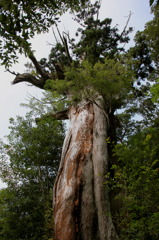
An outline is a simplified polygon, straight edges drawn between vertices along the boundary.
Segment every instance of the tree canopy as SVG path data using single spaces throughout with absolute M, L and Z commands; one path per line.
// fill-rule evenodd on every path
M 64 13 L 68 10 L 77 11 L 82 7 L 83 7 L 87 0 L 74 0 L 76 1 L 69 0 L 65 0 L 61 1 L 57 0 L 49 0 L 45 1 L 43 0 L 29 1 L 29 5 L 27 0 L 8 0 L 10 1 L 1 0 L 0 5 L 0 56 L 2 63 L 5 67 L 8 67 L 18 59 L 17 53 L 24 53 L 28 56 L 31 52 L 31 48 L 30 39 L 34 37 L 35 34 L 37 34 L 48 31 L 50 27 L 57 21 L 59 16 Z
M 64 135 L 64 126 L 61 122 L 49 117 L 40 120 L 39 118 L 37 125 L 34 118 L 42 116 L 34 110 L 37 109 L 41 106 L 40 110 L 42 113 L 43 105 L 34 100 L 32 100 L 29 104 L 32 108 L 25 118 L 19 117 L 15 120 L 10 118 L 10 133 L 7 137 L 7 142 L 0 141 L 0 174 L 1 178 L 8 186 L 4 189 L 0 190 L 0 240 L 15 239 L 26 239 L 39 240 L 52 239 L 53 235 L 53 221 L 52 198 L 52 190 L 60 160 L 62 146 Z

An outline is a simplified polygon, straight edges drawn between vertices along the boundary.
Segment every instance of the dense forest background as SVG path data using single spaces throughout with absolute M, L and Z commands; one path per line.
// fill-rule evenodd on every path
M 159 10 L 158 5 L 152 6 L 153 20 L 146 24 L 143 32 L 137 32 L 135 39 L 135 46 L 127 50 L 123 46 L 129 39 L 129 33 L 133 30 L 125 28 L 119 35 L 117 28 L 111 28 L 111 18 L 103 21 L 95 20 L 98 10 L 98 5 L 94 5 L 92 12 L 86 16 L 87 21 L 78 29 L 77 36 L 81 36 L 80 40 L 76 43 L 73 39 L 69 42 L 72 56 L 66 51 L 65 34 L 52 50 L 48 59 L 41 59 L 40 63 L 50 72 L 54 73 L 57 67 L 62 67 L 55 64 L 55 59 L 63 65 L 67 66 L 66 80 L 73 78 L 76 80 L 76 85 L 66 81 L 61 81 L 55 86 L 49 80 L 44 88 L 48 89 L 40 101 L 34 98 L 25 106 L 30 109 L 24 118 L 10 119 L 10 133 L 5 141 L 0 141 L 0 177 L 7 184 L 6 188 L 0 190 L 0 240 L 22 239 L 35 240 L 49 240 L 54 239 L 52 199 L 52 190 L 60 160 L 62 147 L 66 129 L 65 123 L 52 117 L 50 113 L 63 110 L 63 106 L 70 105 L 69 101 L 61 102 L 61 93 L 65 92 L 71 85 L 74 104 L 78 103 L 81 93 L 77 90 L 82 89 L 86 97 L 92 100 L 94 92 L 83 90 L 83 84 L 89 86 L 91 79 L 92 70 L 97 80 L 93 82 L 94 88 L 106 95 L 115 108 L 115 117 L 113 123 L 114 130 L 109 138 L 104 140 L 108 143 L 111 155 L 111 167 L 103 183 L 112 198 L 111 205 L 112 218 L 120 239 L 125 240 L 158 240 L 159 236 L 159 193 L 158 189 L 159 181 L 159 146 L 158 141 L 159 121 L 158 117 L 159 89 L 158 85 L 159 73 L 159 39 Z M 27 63 L 27 71 L 37 76 L 36 68 Z M 77 69 L 78 61 L 83 61 L 82 69 Z M 71 57 L 73 56 L 74 64 L 70 71 Z M 76 22 L 80 19 L 83 12 L 77 15 Z M 88 60 L 83 62 L 84 52 Z M 112 80 L 114 75 L 118 77 L 116 82 Z M 103 79 L 104 75 L 109 80 L 105 83 Z M 62 80 L 64 76 L 55 76 Z M 61 75 L 64 71 L 56 71 Z M 100 58 L 101 63 L 96 64 Z M 98 26 L 101 31 L 96 31 Z M 121 44 L 116 44 L 119 39 Z M 84 83 L 81 81 L 84 76 Z

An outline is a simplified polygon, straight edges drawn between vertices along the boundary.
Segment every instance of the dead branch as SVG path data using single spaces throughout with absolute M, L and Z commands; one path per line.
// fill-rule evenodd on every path
M 12 84 L 16 84 L 22 82 L 26 82 L 30 83 L 35 86 L 39 88 L 44 89 L 45 81 L 43 79 L 39 79 L 28 73 L 23 73 L 25 74 L 18 74 L 14 80 L 13 80 Z
M 8 72 L 16 76 L 20 73 L 18 73 L 14 72 L 16 71 L 11 71 L 10 69 L 6 69 L 6 72 Z
M 130 19 L 133 14 L 133 12 L 132 14 L 130 10 L 130 13 L 129 13 L 127 21 L 123 30 L 121 34 L 122 35 L 120 35 L 118 40 L 121 39 L 121 38 L 125 32 L 129 23 Z
M 64 120 L 69 119 L 68 116 L 68 109 L 60 112 L 58 112 L 52 115 L 55 119 L 60 120 Z
M 67 35 L 68 34 L 64 33 L 63 32 L 63 36 L 62 36 L 58 27 L 59 26 L 56 26 L 57 30 L 58 33 L 62 43 L 65 49 L 66 54 L 69 62 L 70 64 L 72 61 L 72 59 L 70 55 L 69 50 L 67 39 L 67 37 L 64 36 L 64 34 L 67 36 Z
M 63 35 L 63 39 L 66 55 L 67 53 L 68 60 L 71 65 L 72 59 L 70 55 L 68 44 L 67 38 Z M 66 33 L 65 35 L 67 36 Z
M 113 44 L 117 43 L 122 37 L 124 34 L 127 28 L 131 17 L 133 13 L 131 13 L 131 10 L 128 16 L 128 19 L 127 20 L 124 28 L 119 37 L 114 40 Z M 110 48 L 112 44 L 112 43 L 107 47 Z
M 26 82 L 31 84 L 39 88 L 44 89 L 45 82 L 50 78 L 50 75 L 44 70 L 35 57 L 31 52 L 28 57 L 29 57 L 33 64 L 36 70 L 39 74 L 42 77 L 38 78 L 29 73 L 25 73 L 21 74 L 13 72 L 8 69 L 7 71 L 15 75 L 16 76 L 12 83 L 12 84 L 16 84 L 22 82 Z
M 56 41 L 57 44 L 59 42 L 57 38 L 54 30 L 52 26 L 52 30 L 54 37 Z
M 37 60 L 33 54 L 30 54 L 29 57 L 35 67 L 37 71 L 45 81 L 49 78 L 48 73 L 45 72 L 42 67 Z

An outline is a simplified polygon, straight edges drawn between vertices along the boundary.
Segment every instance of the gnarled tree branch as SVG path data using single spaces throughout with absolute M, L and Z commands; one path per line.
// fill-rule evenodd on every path
M 30 53 L 29 58 L 32 62 L 37 71 L 40 75 L 45 81 L 48 79 L 49 79 L 49 74 L 46 72 L 44 70 L 37 60 L 33 54 L 31 54 Z
M 35 86 L 39 88 L 44 89 L 45 81 L 46 80 L 36 78 L 36 77 L 31 74 L 27 73 L 23 73 L 25 74 L 18 74 L 14 80 L 13 80 L 12 84 L 16 84 L 22 82 L 26 82 L 30 83 Z
M 40 76 L 40 78 L 38 78 L 29 73 L 18 74 L 14 74 L 15 75 L 16 75 L 15 79 L 13 80 L 12 84 L 16 84 L 22 82 L 26 82 L 30 83 L 35 86 L 39 88 L 44 89 L 44 87 L 46 80 L 48 80 L 50 76 L 42 67 L 39 63 L 35 57 L 31 52 L 28 57 L 29 57 L 33 64 L 36 69 L 36 70 Z M 13 73 L 10 71 L 12 73 L 13 75 Z

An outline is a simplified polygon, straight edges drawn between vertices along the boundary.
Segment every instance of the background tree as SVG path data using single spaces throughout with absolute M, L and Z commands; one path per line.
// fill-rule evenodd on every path
M 31 0 L 28 6 L 28 1 L 24 0 L 8 0 L 10 1 L 1 0 L 0 7 L 0 34 L 1 38 L 0 43 L 0 57 L 3 65 L 8 68 L 13 63 L 17 61 L 17 53 L 23 53 L 27 56 L 32 57 L 33 53 L 32 54 L 31 48 L 30 39 L 34 37 L 35 34 L 37 34 L 48 31 L 50 26 L 51 26 L 57 21 L 59 16 L 64 13 L 68 10 L 74 11 L 78 11 L 82 5 L 82 8 L 87 1 L 88 0 L 74 0 L 76 1 L 69 0 L 65 0 L 61 1 L 57 0 L 51 0 L 43 1 L 39 0 L 35 1 Z
M 118 193 L 114 202 L 115 206 L 117 203 L 119 208 L 113 209 L 113 217 L 117 227 L 120 238 L 125 240 L 128 239 L 158 239 L 159 235 L 158 228 L 156 227 L 159 221 L 158 206 L 159 197 L 157 192 L 157 187 L 159 179 L 158 170 L 158 153 L 159 149 L 158 144 L 158 98 L 159 94 L 158 89 L 158 51 L 157 47 L 158 37 L 158 22 L 157 20 L 158 8 L 157 6 L 153 9 L 154 15 L 154 19 L 146 24 L 144 31 L 138 32 L 135 38 L 135 47 L 131 48 L 128 53 L 132 56 L 133 67 L 138 81 L 133 90 L 135 98 L 130 98 L 129 103 L 123 113 L 119 114 L 120 124 L 121 124 L 117 131 L 117 135 L 118 143 L 115 148 L 116 161 L 112 168 L 115 173 L 115 177 L 112 179 L 108 173 L 107 177 L 106 184 L 110 191 L 110 193 L 114 192 Z
M 158 135 L 158 104 L 151 103 L 150 94 L 150 88 L 149 90 L 149 97 L 142 96 L 145 102 L 148 102 L 142 107 L 138 107 L 138 117 L 134 118 L 134 110 L 136 107 L 130 109 L 120 115 L 120 120 L 121 126 L 117 133 L 118 139 L 118 143 L 115 148 L 114 153 L 116 157 L 116 162 L 112 167 L 115 174 L 113 180 L 108 174 L 107 177 L 106 184 L 109 189 L 110 193 L 115 192 L 117 193 L 113 204 L 119 208 L 113 208 L 113 217 L 117 227 L 120 238 L 125 240 L 128 239 L 157 239 L 159 236 L 158 228 L 156 228 L 159 221 L 158 208 L 158 203 L 159 197 L 157 192 L 157 187 L 159 179 L 158 170 L 158 153 L 159 149 L 157 141 Z M 140 95 L 141 102 L 143 101 Z
M 158 134 L 158 129 L 154 123 L 152 126 L 141 131 L 128 138 L 128 140 L 117 146 L 117 150 L 116 152 L 119 158 L 118 166 L 113 166 L 117 170 L 116 174 L 116 178 L 113 180 L 116 184 L 116 189 L 122 188 L 117 198 L 120 203 L 122 207 L 119 212 L 114 215 L 115 220 L 118 226 L 119 235 L 123 240 L 130 239 L 149 239 L 158 240 L 159 234 L 157 226 L 159 222 L 158 202 L 159 198 L 157 187 L 159 183 L 159 175 L 158 168 L 159 164 L 158 155 L 159 147 L 157 142 Z
M 37 126 L 34 121 L 34 120 L 37 115 L 33 109 L 25 118 L 17 117 L 17 120 L 11 119 L 10 122 L 10 133 L 7 137 L 7 143 L 1 142 L 1 149 L 3 149 L 3 155 L 1 152 L 1 162 L 0 166 L 2 179 L 7 184 L 7 188 L 1 190 L 0 195 L 1 200 L 0 215 L 1 216 L 0 225 L 1 230 L 0 239 L 49 239 L 53 239 L 53 221 L 52 198 L 52 190 L 56 175 L 60 159 L 62 144 L 64 136 L 64 127 L 62 123 L 56 120 L 51 119 L 48 117 L 42 120 L 39 120 Z M 34 105 L 34 110 L 41 105 L 40 112 L 42 108 L 41 104 L 36 104 L 31 101 L 29 105 Z

